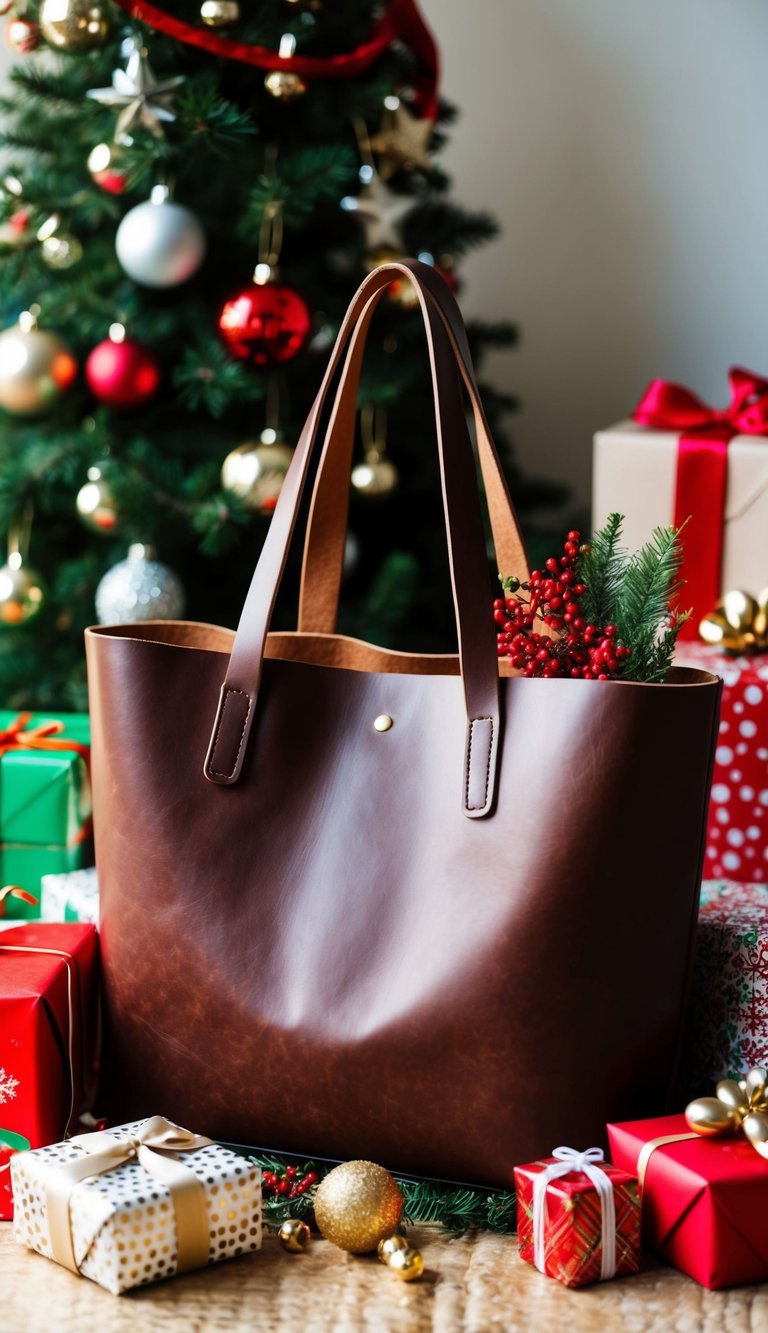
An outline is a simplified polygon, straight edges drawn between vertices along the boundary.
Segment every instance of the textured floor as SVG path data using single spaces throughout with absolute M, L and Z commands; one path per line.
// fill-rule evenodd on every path
M 257 1330 L 261 1333 L 323 1333 L 328 1330 L 356 1333 L 454 1333 L 493 1333 L 497 1330 L 530 1330 L 534 1333 L 590 1333 L 594 1330 L 615 1330 L 619 1333 L 768 1333 L 768 1285 L 710 1294 L 672 1269 L 650 1267 L 639 1276 L 572 1293 L 518 1261 L 515 1238 L 487 1236 L 446 1240 L 425 1229 L 411 1232 L 413 1242 L 420 1244 L 429 1268 L 421 1282 L 406 1287 L 374 1259 L 351 1259 L 323 1241 L 314 1241 L 308 1255 L 290 1256 L 269 1236 L 261 1253 L 117 1298 L 14 1244 L 9 1225 L 0 1222 L 0 1329 L 5 1333 L 147 1333 L 178 1328 L 186 1333 L 217 1333 L 224 1330 Z

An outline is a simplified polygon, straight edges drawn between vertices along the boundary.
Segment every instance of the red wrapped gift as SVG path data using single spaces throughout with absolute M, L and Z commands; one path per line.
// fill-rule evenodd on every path
M 644 1242 L 663 1259 L 711 1290 L 768 1280 L 768 1163 L 744 1136 L 710 1139 L 690 1131 L 683 1114 L 646 1120 L 607 1125 L 611 1155 L 618 1165 L 637 1173 L 641 1185 Z
M 583 1153 L 566 1147 L 555 1149 L 553 1157 L 515 1168 L 519 1253 L 524 1260 L 567 1286 L 576 1287 L 639 1270 L 640 1230 L 639 1194 L 636 1176 L 603 1160 L 602 1149 L 592 1148 Z
M 726 878 L 755 883 L 768 883 L 768 654 L 729 657 L 715 647 L 703 644 L 685 644 L 676 655 L 676 664 L 700 668 L 722 676 L 724 681 L 720 726 L 714 766 L 706 842 L 704 879 Z
M 8 929 L 0 933 L 0 1119 L 3 1129 L 24 1137 L 35 1148 L 61 1141 L 79 1113 L 92 1084 L 95 1067 L 97 1020 L 97 934 L 94 925 L 36 923 Z M 6 1192 L 0 1192 L 0 1217 L 11 1216 Z

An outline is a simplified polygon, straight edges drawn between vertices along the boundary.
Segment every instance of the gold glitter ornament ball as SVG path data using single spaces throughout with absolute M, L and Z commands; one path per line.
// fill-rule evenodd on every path
M 104 6 L 91 0 L 43 0 L 40 9 L 40 28 L 47 42 L 55 48 L 78 53 L 92 50 L 102 45 L 109 34 L 110 22 Z
M 383 1167 L 368 1161 L 361 1160 L 345 1163 L 333 1169 L 319 1184 L 314 1204 L 315 1218 L 321 1234 L 335 1245 L 350 1253 L 365 1253 L 376 1250 L 380 1241 L 392 1235 L 400 1222 L 404 1206 L 403 1195 L 391 1175 Z

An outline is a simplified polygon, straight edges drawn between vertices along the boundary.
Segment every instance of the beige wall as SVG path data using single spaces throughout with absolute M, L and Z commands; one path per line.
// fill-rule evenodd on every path
M 649 378 L 658 375 L 682 380 L 718 401 L 725 397 L 725 368 L 737 361 L 768 373 L 768 5 L 765 0 L 474 0 L 421 0 L 443 50 L 445 93 L 463 112 L 443 161 L 454 178 L 457 198 L 495 211 L 504 228 L 502 238 L 466 262 L 463 302 L 469 314 L 512 317 L 522 324 L 521 349 L 494 359 L 493 376 L 519 393 L 525 405 L 514 426 L 520 454 L 529 467 L 568 478 L 581 496 L 588 495 L 591 432 L 626 414 Z

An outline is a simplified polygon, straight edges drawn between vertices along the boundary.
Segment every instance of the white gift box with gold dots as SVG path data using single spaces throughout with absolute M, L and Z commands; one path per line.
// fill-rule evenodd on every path
M 176 1274 L 179 1266 L 176 1219 L 172 1192 L 135 1159 L 75 1183 L 69 1195 L 69 1227 L 77 1271 L 115 1294 Z M 208 1229 L 208 1264 L 260 1249 L 262 1237 L 261 1170 L 246 1159 L 215 1143 L 194 1150 L 174 1152 L 175 1161 L 195 1174 L 204 1192 Z M 82 1158 L 85 1150 L 74 1142 L 66 1142 L 16 1155 L 12 1160 L 16 1240 L 46 1257 L 56 1259 L 49 1221 L 49 1194 L 53 1175 L 65 1164 Z M 140 1121 L 105 1131 L 117 1139 L 134 1139 L 150 1121 Z

